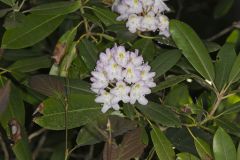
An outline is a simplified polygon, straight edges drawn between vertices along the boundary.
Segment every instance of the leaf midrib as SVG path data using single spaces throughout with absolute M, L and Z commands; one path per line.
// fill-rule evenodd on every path
M 23 33 L 23 34 L 20 35 L 15 38 L 14 37 L 11 41 L 7 41 L 9 42 L 3 45 L 8 45 L 22 37 L 30 33 L 34 30 L 40 27 L 41 26 L 42 26 L 51 21 L 61 16 L 62 15 L 57 15 L 47 20 L 42 23 L 41 23 L 38 25 L 32 28 L 28 31 Z M 16 29 L 15 27 L 14 29 Z
M 209 77 L 207 78 L 211 78 L 210 79 L 213 83 L 213 80 L 210 73 L 209 74 L 208 70 L 205 65 L 202 64 L 204 64 L 202 58 L 201 60 L 201 55 L 200 57 L 195 47 L 191 42 L 189 39 L 188 35 L 184 34 L 186 33 L 184 32 L 179 28 L 178 24 L 175 25 L 176 27 L 179 31 L 185 38 L 190 45 L 190 46 L 192 49 L 196 54 L 201 63 L 201 64 L 205 70 L 205 71 L 208 75 Z

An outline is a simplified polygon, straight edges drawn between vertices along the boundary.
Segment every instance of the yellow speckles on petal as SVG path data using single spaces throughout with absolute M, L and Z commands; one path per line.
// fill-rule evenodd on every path
M 125 54 L 122 52 L 119 53 L 119 58 L 122 59 L 126 58 L 125 57 Z

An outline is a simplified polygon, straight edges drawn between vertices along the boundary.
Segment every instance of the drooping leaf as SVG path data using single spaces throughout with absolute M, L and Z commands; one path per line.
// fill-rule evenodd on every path
M 84 62 L 89 70 L 90 71 L 92 71 L 94 68 L 96 64 L 96 62 L 98 58 L 98 51 L 95 45 L 88 40 L 87 39 L 83 39 L 80 43 L 78 47 L 79 54 L 81 58 Z
M 164 134 L 158 127 L 154 126 L 152 126 L 151 136 L 152 140 L 152 141 L 154 145 L 155 150 L 159 159 L 164 160 L 175 160 L 175 155 L 174 151 L 172 147 L 172 145 L 165 135 Z
M 39 15 L 31 14 L 27 16 L 26 17 L 23 22 L 22 25 L 18 25 L 17 27 L 10 29 L 5 32 L 3 36 L 1 48 L 11 49 L 16 49 L 23 48 L 34 45 L 36 43 L 42 40 L 46 37 L 51 33 L 60 25 L 64 18 L 63 16 L 55 15 Z
M 182 153 L 178 153 L 177 155 L 177 159 L 180 160 L 200 160 L 200 159 L 193 155 L 189 153 L 183 152 Z
M 200 138 L 199 137 L 195 137 L 197 138 L 194 138 L 194 143 L 197 151 L 201 159 L 205 160 L 209 159 L 213 159 L 213 158 L 209 144 Z
M 192 28 L 186 24 L 177 20 L 171 20 L 170 25 L 170 30 L 172 37 L 176 44 L 178 48 L 182 50 L 182 52 L 184 55 L 198 72 L 206 79 L 207 79 L 213 82 L 215 77 L 215 74 L 213 65 L 207 49 L 201 40 Z
M 151 68 L 152 66 L 152 71 L 156 72 L 156 76 L 154 77 L 155 79 L 161 76 L 162 75 L 170 69 L 177 63 L 181 56 L 181 54 L 179 50 L 171 50 L 166 52 L 162 54 L 161 53 L 158 57 L 157 56 L 155 60 L 150 63 Z
M 170 127 L 180 127 L 180 121 L 176 114 L 167 107 L 166 106 L 162 106 L 156 103 L 150 102 L 149 102 L 147 106 L 137 105 L 137 108 L 147 117 L 151 120 L 162 125 Z
M 142 55 L 146 61 L 150 61 L 153 60 L 155 53 L 155 46 L 152 40 L 150 39 L 141 39 L 137 41 L 133 44 L 133 48 L 141 50 L 140 51 L 140 55 Z
M 209 52 L 209 53 L 218 51 L 221 47 L 220 45 L 214 42 L 207 42 L 205 41 L 204 43 L 207 48 Z
M 59 64 L 61 61 L 66 52 L 68 52 L 70 46 L 72 42 L 73 42 L 77 32 L 77 28 L 78 28 L 77 26 L 63 34 L 59 40 L 58 41 L 56 45 L 53 53 L 53 57 L 52 57 L 55 61 L 56 64 Z
M 234 46 L 230 44 L 225 44 L 221 49 L 218 54 L 216 63 L 215 64 L 215 69 L 216 73 L 215 84 L 219 91 L 226 85 L 228 80 L 229 74 L 232 68 L 232 66 L 236 58 L 236 52 L 235 54 Z
M 4 112 L 6 108 L 8 105 L 10 94 L 11 87 L 10 84 L 12 82 L 8 81 L 3 87 L 0 87 L 0 113 Z
M 120 22 L 116 20 L 117 16 L 117 14 L 116 14 L 110 10 L 106 8 L 103 8 L 102 6 L 102 8 L 94 6 L 93 9 L 94 14 L 107 26 L 109 26 L 115 24 L 120 24 Z
M 214 16 L 215 18 L 219 18 L 227 14 L 233 5 L 234 1 L 235 0 L 221 0 L 219 1 L 218 2 L 218 3 L 214 10 Z
M 179 76 L 175 76 L 168 78 L 164 81 L 159 83 L 157 86 L 152 89 L 152 92 L 155 93 L 164 89 L 174 86 L 179 83 L 183 82 L 185 80 L 189 77 L 192 77 L 189 75 L 181 75 Z
M 213 142 L 213 146 L 214 158 L 217 160 L 236 160 L 237 158 L 236 153 L 236 149 L 231 138 L 222 128 L 218 128 L 214 136 Z
M 141 141 L 140 129 L 138 128 L 124 135 L 123 139 L 120 145 L 117 145 L 113 144 L 109 146 L 106 142 L 103 153 L 103 160 L 110 160 L 108 159 L 115 160 L 126 160 L 137 157 L 141 156 L 145 147 L 145 146 Z M 110 151 L 110 155 L 109 153 Z
M 48 129 L 57 130 L 64 130 L 65 128 L 65 108 L 67 104 L 67 117 L 66 122 L 68 130 L 69 129 L 79 127 L 88 123 L 94 120 L 99 116 L 102 114 L 101 111 L 101 106 L 94 101 L 95 97 L 94 95 L 93 95 L 72 94 L 68 96 L 68 100 L 60 99 L 52 97 L 53 98 L 49 98 L 43 102 L 43 108 L 42 113 L 43 115 L 34 119 L 34 122 L 43 127 Z
M 17 61 L 10 66 L 8 68 L 9 71 L 13 71 L 28 72 L 35 71 L 42 68 L 49 68 L 51 65 L 51 58 L 48 56 L 42 56 L 40 57 L 28 58 L 20 60 Z
M 71 13 L 77 10 L 81 7 L 81 3 L 78 1 L 60 1 L 58 2 L 44 3 L 44 4 L 31 8 L 30 12 L 35 14 L 44 15 L 62 15 Z
M 232 69 L 231 69 L 229 77 L 228 82 L 231 83 L 237 82 L 240 78 L 240 54 L 239 54 L 236 59 L 234 63 L 233 64 Z

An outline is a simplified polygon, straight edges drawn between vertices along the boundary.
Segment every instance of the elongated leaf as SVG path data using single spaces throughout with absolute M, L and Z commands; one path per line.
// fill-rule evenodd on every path
M 233 5 L 234 4 L 234 0 L 220 0 L 214 10 L 214 16 L 215 18 L 219 18 L 227 14 Z
M 201 159 L 205 160 L 210 159 L 212 159 L 212 155 L 211 150 L 209 144 L 200 138 L 198 137 L 197 136 L 194 140 L 195 146 L 198 153 Z
M 62 15 L 71 13 L 79 9 L 81 3 L 78 2 L 80 1 L 58 1 L 60 2 L 55 2 L 47 3 L 31 8 L 30 12 L 35 14 L 44 15 Z
M 110 10 L 106 8 L 102 8 L 94 6 L 93 9 L 95 10 L 93 10 L 95 15 L 107 26 L 109 26 L 115 24 L 120 24 L 120 22 L 116 21 L 117 15 L 118 14 L 116 14 Z
M 80 41 L 80 45 L 78 46 L 79 54 L 82 59 L 86 65 L 90 72 L 91 71 L 95 68 L 96 62 L 98 58 L 98 52 L 96 46 L 88 40 L 86 39 L 82 39 L 84 40 Z
M 126 160 L 137 157 L 140 157 L 144 150 L 145 146 L 141 141 L 140 129 L 138 128 L 124 135 L 123 139 L 120 145 L 118 146 L 113 144 L 110 146 L 111 150 L 107 150 L 109 149 L 107 142 L 105 145 L 103 153 L 103 160 L 110 160 L 108 159 L 115 160 Z M 110 152 L 112 153 L 109 154 L 109 151 Z M 110 158 L 109 156 L 110 155 Z
M 236 113 L 240 111 L 240 102 L 236 103 L 232 105 L 227 107 L 226 110 L 221 114 L 229 114 Z
M 154 126 L 152 126 L 151 136 L 153 144 L 154 144 L 154 147 L 158 157 L 161 160 L 175 160 L 175 155 L 174 151 L 172 147 L 172 144 L 170 142 L 158 127 Z
M 155 60 L 150 63 L 150 67 L 151 66 L 153 71 L 156 72 L 156 76 L 153 78 L 157 78 L 162 75 L 170 69 L 177 63 L 181 56 L 181 54 L 179 50 L 171 50 L 169 51 L 168 51 L 164 53 L 159 55 Z
M 51 65 L 51 58 L 48 56 L 42 56 L 40 57 L 28 58 L 16 61 L 16 62 L 9 67 L 8 66 L 8 70 L 12 71 L 29 72 L 37 70 L 43 68 L 49 68 Z
M 28 142 L 27 136 L 25 134 L 17 143 L 13 145 L 12 150 L 13 148 L 14 153 L 16 156 L 18 160 L 32 160 L 30 149 Z
M 144 59 L 148 61 L 149 61 L 153 60 L 155 53 L 155 47 L 153 41 L 150 39 L 141 39 L 137 41 L 136 41 L 133 46 L 133 48 L 138 49 L 140 50 L 140 54 L 143 55 Z
M 216 85 L 219 90 L 219 91 L 227 84 L 229 75 L 232 68 L 232 66 L 236 58 L 236 54 L 234 48 L 234 46 L 230 44 L 225 44 L 221 49 L 218 54 L 217 60 L 215 64 L 216 77 L 215 82 Z
M 215 119 L 216 124 L 220 127 L 221 127 L 227 132 L 238 137 L 240 137 L 240 127 L 234 122 L 232 122 L 227 119 L 223 117 L 218 117 L 220 118 Z
M 141 112 L 151 120 L 157 123 L 159 123 L 165 126 L 172 127 L 180 127 L 180 121 L 176 114 L 168 108 L 164 106 L 162 106 L 156 103 L 150 102 L 149 103 L 147 106 L 137 105 L 137 108 L 140 109 Z
M 152 89 L 152 92 L 155 93 L 162 90 L 173 86 L 184 81 L 185 80 L 189 77 L 192 77 L 189 75 L 182 75 L 178 76 L 175 76 L 168 78 L 164 81 L 159 83 L 157 86 Z
M 240 54 L 239 54 L 236 59 L 231 70 L 228 81 L 229 83 L 233 83 L 239 80 L 240 78 Z
M 0 87 L 0 113 L 4 112 L 8 104 L 9 100 L 10 92 L 11 88 L 10 83 L 12 82 L 8 81 L 3 87 Z
M 236 155 L 236 151 L 235 147 L 231 138 L 222 128 L 218 128 L 214 136 L 213 143 L 213 148 L 214 156 L 216 160 L 236 160 L 237 156 Z
M 202 42 L 193 29 L 186 24 L 177 20 L 171 20 L 170 25 L 170 30 L 172 37 L 176 44 L 178 48 L 182 50 L 182 52 L 184 55 L 198 72 L 205 78 L 213 82 L 214 78 L 215 78 L 215 74 L 213 65 L 207 49 Z
M 77 79 L 67 79 L 54 76 L 44 75 L 35 75 L 29 79 L 29 84 L 32 88 L 33 89 L 39 92 L 44 95 L 49 96 L 56 96 L 56 94 L 66 95 L 68 90 L 70 93 L 81 94 L 93 94 L 93 93 L 90 89 L 90 84 L 84 81 Z
M 198 160 L 200 159 L 195 156 L 189 153 L 184 152 L 182 153 L 177 154 L 177 160 Z
M 69 95 L 68 102 L 68 108 L 67 115 L 68 115 L 66 120 L 68 129 L 79 127 L 88 123 L 92 121 L 98 117 L 101 113 L 101 107 L 100 105 L 95 103 L 94 98 L 95 100 L 95 96 L 91 95 L 82 95 L 76 94 L 78 95 L 71 94 L 73 95 Z M 35 118 L 34 122 L 43 127 L 48 129 L 57 130 L 64 130 L 65 128 L 65 108 L 66 106 L 64 100 L 55 98 L 49 98 L 43 102 L 43 116 Z
M 41 15 L 29 14 L 24 20 L 23 24 L 16 27 L 8 30 L 4 33 L 2 41 L 2 48 L 13 49 L 17 49 L 26 47 L 31 46 L 38 42 L 42 40 L 46 37 L 51 33 L 60 25 L 64 18 L 63 16 L 55 15 Z

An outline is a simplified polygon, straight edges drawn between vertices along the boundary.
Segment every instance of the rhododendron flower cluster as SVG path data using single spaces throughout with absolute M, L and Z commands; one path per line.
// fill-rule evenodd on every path
M 134 33 L 137 31 L 159 31 L 159 34 L 168 37 L 170 36 L 169 31 L 169 21 L 168 17 L 163 14 L 165 11 L 169 11 L 170 10 L 166 4 L 163 2 L 166 0 L 115 0 L 115 1 L 112 7 L 112 10 L 120 14 L 120 16 L 116 19 L 120 21 L 123 20 L 127 20 L 126 26 L 127 26 L 130 32 Z
M 92 76 L 91 79 L 92 83 L 91 86 L 91 90 L 97 94 L 95 101 L 103 104 L 102 111 L 104 114 L 108 109 L 113 108 L 115 111 L 120 109 L 119 102 L 135 104 L 137 102 L 143 105 L 147 105 L 148 101 L 145 96 L 151 93 L 150 87 L 151 88 L 156 86 L 153 80 L 154 75 L 155 77 L 155 72 L 150 72 L 151 68 L 147 63 L 144 63 L 143 58 L 139 53 L 138 49 L 133 52 L 127 51 L 124 46 L 118 46 L 116 45 L 112 48 L 106 49 L 105 53 L 100 53 L 100 58 L 97 62 L 95 70 L 91 72 Z

